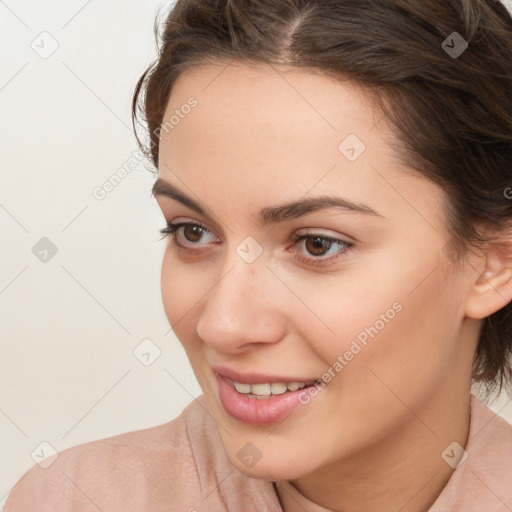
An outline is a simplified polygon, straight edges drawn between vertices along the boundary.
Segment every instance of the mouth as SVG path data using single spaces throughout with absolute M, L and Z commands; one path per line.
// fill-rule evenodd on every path
M 295 410 L 302 405 L 309 403 L 309 393 L 316 395 L 317 389 L 310 389 L 321 381 L 317 379 L 300 381 L 296 380 L 285 382 L 282 378 L 266 382 L 262 376 L 247 375 L 243 376 L 237 374 L 237 380 L 215 371 L 215 375 L 219 400 L 222 407 L 229 416 L 244 423 L 256 426 L 268 425 L 282 421 Z M 240 382 L 243 378 L 247 382 Z
M 235 388 L 237 392 L 242 394 L 250 398 L 261 399 L 267 399 L 306 388 L 312 386 L 320 380 L 312 380 L 304 382 L 296 381 L 287 383 L 285 382 L 259 383 L 251 384 L 238 382 L 230 378 L 226 377 L 231 385 Z

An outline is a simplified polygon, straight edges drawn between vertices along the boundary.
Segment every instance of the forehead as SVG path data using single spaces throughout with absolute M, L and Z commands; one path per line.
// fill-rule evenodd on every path
M 193 162 L 197 166 L 210 166 L 221 161 L 238 174 L 247 169 L 255 179 L 255 170 L 276 172 L 276 177 L 286 175 L 285 169 L 294 170 L 297 178 L 305 170 L 315 178 L 317 172 L 325 172 L 334 165 L 356 168 L 357 163 L 349 162 L 339 149 L 340 143 L 349 136 L 357 137 L 365 147 L 365 151 L 371 149 L 382 157 L 391 150 L 379 137 L 379 131 L 374 129 L 378 120 L 370 99 L 355 86 L 346 82 L 341 83 L 316 71 L 264 64 L 216 63 L 189 68 L 179 76 L 172 90 L 163 121 L 173 120 L 172 130 L 162 132 L 160 156 L 171 158 L 175 166 L 183 167 Z M 192 96 L 198 104 L 192 110 L 185 106 Z
M 367 138 L 378 120 L 378 114 L 373 107 L 371 100 L 358 86 L 348 81 L 341 82 L 316 70 L 264 64 L 245 64 L 228 62 L 203 65 L 188 69 L 179 76 L 171 92 L 164 119 L 168 119 L 176 110 L 180 110 L 192 95 L 197 99 L 198 106 L 190 117 L 204 128 L 228 131 L 235 139 L 243 138 L 245 147 L 249 146 L 249 140 L 244 136 L 246 131 L 257 128 L 264 140 L 266 135 L 279 136 L 276 146 L 287 140 L 302 138 L 313 142 L 319 138 L 326 138 L 335 142 L 348 133 L 356 133 Z M 259 138 L 253 142 L 256 148 Z M 175 130 L 174 137 L 181 130 Z M 334 144 L 335 150 L 339 144 Z
M 160 147 L 160 176 L 177 184 L 176 175 L 190 185 L 200 197 L 210 199 L 228 194 L 233 197 L 244 197 L 244 206 L 257 209 L 264 205 L 295 199 L 306 194 L 340 192 L 354 201 L 370 204 L 387 216 L 404 214 L 403 207 L 409 210 L 415 206 L 407 203 L 417 201 L 420 209 L 436 202 L 440 194 L 435 185 L 401 165 L 389 143 L 391 132 L 367 94 L 352 82 L 338 80 L 316 71 L 283 66 L 260 64 L 217 63 L 190 68 L 179 76 L 170 96 L 163 122 L 174 116 L 180 119 L 169 131 L 162 131 Z M 356 159 L 347 158 L 347 143 L 359 153 Z M 197 105 L 192 109 L 183 107 L 193 98 Z M 419 194 L 426 195 L 427 204 L 420 204 Z M 404 194 L 415 196 L 404 203 Z

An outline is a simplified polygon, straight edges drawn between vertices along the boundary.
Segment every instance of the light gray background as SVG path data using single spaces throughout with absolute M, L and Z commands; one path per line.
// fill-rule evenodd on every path
M 1 160 L 0 223 L 2 242 L 0 273 L 1 343 L 0 439 L 1 445 L 0 503 L 18 479 L 35 461 L 30 454 L 45 440 L 59 452 L 69 446 L 170 421 L 200 392 L 183 350 L 171 330 L 161 303 L 160 270 L 164 244 L 158 231 L 165 221 L 149 191 L 155 178 L 142 162 L 130 161 L 136 167 L 102 200 L 95 199 L 92 192 L 132 158 L 137 146 L 131 129 L 130 102 L 135 80 L 156 55 L 153 34 L 153 21 L 161 1 L 110 0 L 34 1 L 0 1 L 0 43 L 4 49 L 0 77 Z M 134 348 L 147 337 L 161 350 L 161 355 L 148 367 L 133 355 Z M 44 264 L 32 252 L 32 247 L 44 236 L 57 246 L 58 252 Z M 49 52 L 54 44 L 42 31 L 48 32 L 60 45 L 52 55 L 42 59 L 31 46 Z
M 158 0 L 47 0 L 0 0 L 0 41 L 4 49 L 0 74 L 0 120 L 1 151 L 0 228 L 2 235 L 2 258 L 0 267 L 1 349 L 0 429 L 1 433 L 0 506 L 20 476 L 35 463 L 46 441 L 58 451 L 77 444 L 161 424 L 174 418 L 200 391 L 181 345 L 170 330 L 161 302 L 160 269 L 164 245 L 158 233 L 165 221 L 149 191 L 155 177 L 140 163 L 101 201 L 92 193 L 123 165 L 130 165 L 136 146 L 131 128 L 130 99 L 137 77 L 155 56 L 153 23 L 158 7 L 172 5 Z M 57 247 L 57 253 L 43 262 L 33 252 L 33 247 L 45 236 Z M 490 407 L 512 423 L 512 407 L 503 396 Z M 153 362 L 147 366 L 132 353 L 147 338 L 143 350 Z

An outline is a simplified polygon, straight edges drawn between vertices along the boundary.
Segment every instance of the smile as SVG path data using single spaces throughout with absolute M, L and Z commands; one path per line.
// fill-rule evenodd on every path
M 257 426 L 269 425 L 283 420 L 299 407 L 304 410 L 300 395 L 305 393 L 316 384 L 319 380 L 303 381 L 295 381 L 287 383 L 282 382 L 252 383 L 242 383 L 226 376 L 216 373 L 217 388 L 221 406 L 227 414 L 238 421 Z
M 289 392 L 293 392 L 314 384 L 317 381 L 282 383 L 270 383 L 248 384 L 232 381 L 236 390 L 240 393 L 244 394 L 250 398 L 264 399 L 272 396 L 273 395 L 280 395 Z

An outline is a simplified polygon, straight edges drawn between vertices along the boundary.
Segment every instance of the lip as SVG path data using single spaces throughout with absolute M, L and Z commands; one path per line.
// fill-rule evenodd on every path
M 238 371 L 221 365 L 213 365 L 212 368 L 214 372 L 222 376 L 227 377 L 232 380 L 240 383 L 247 384 L 274 383 L 283 383 L 288 384 L 294 382 L 302 382 L 306 383 L 318 381 L 318 377 L 305 378 L 302 376 L 293 377 L 287 376 L 281 376 L 274 374 L 264 374 Z
M 288 392 L 277 395 L 272 395 L 268 398 L 261 399 L 255 398 L 250 398 L 236 390 L 231 379 L 225 376 L 215 373 L 221 404 L 227 414 L 238 420 L 248 424 L 258 426 L 269 425 L 283 420 L 304 402 L 299 401 L 300 394 L 305 392 L 305 388 L 292 392 Z

